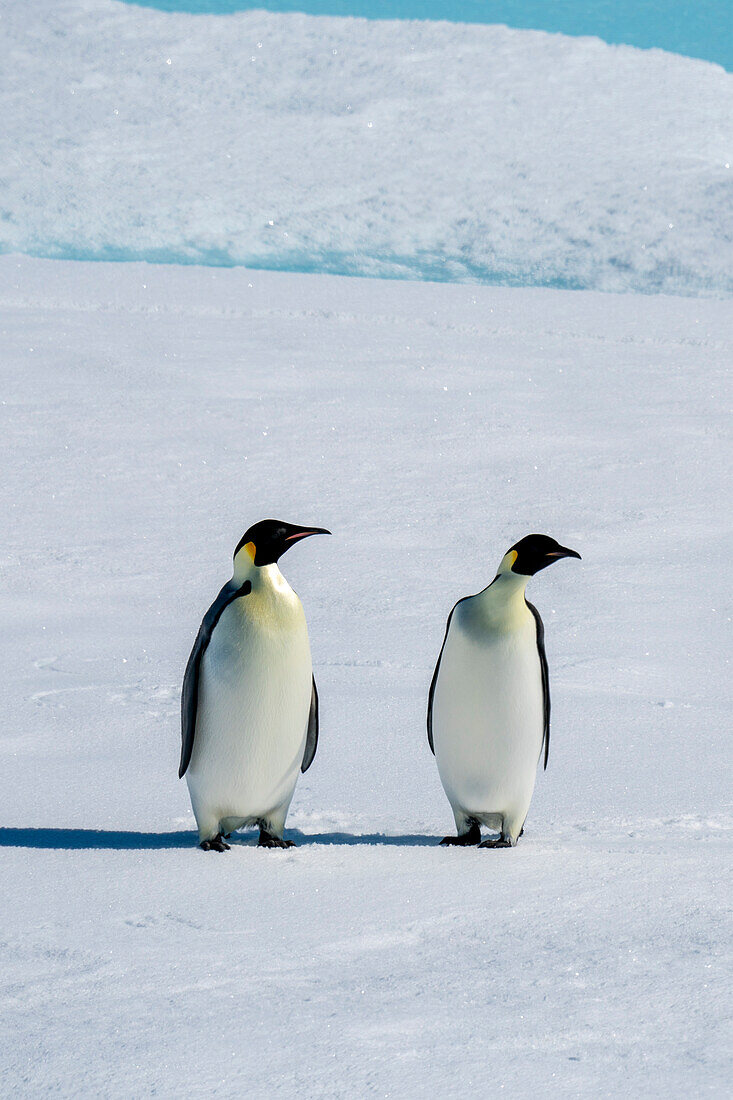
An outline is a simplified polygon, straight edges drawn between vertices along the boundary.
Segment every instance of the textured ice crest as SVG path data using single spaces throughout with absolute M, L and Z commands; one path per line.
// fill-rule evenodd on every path
M 686 56 L 703 58 L 733 70 L 733 40 L 723 32 L 725 24 L 724 0 L 696 0 L 694 5 L 681 4 L 674 0 L 598 0 L 564 0 L 560 3 L 546 0 L 122 0 L 162 11 L 221 15 L 261 8 L 279 12 L 295 12 L 324 16 L 349 16 L 373 19 L 432 20 L 479 24 L 504 24 L 510 27 L 539 30 L 576 36 L 596 36 L 609 43 L 633 45 L 642 48 L 659 48 Z

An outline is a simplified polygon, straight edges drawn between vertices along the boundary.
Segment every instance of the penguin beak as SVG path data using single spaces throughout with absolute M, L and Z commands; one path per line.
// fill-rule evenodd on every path
M 305 529 L 294 533 L 286 537 L 285 542 L 291 542 L 303 539 L 313 535 L 322 534 L 330 535 L 332 533 L 326 529 L 320 528 L 315 528 L 311 529 Z
M 569 548 L 564 547 L 560 547 L 555 551 L 549 552 L 546 556 L 552 560 L 568 557 L 572 557 L 581 560 L 581 555 L 577 552 Z

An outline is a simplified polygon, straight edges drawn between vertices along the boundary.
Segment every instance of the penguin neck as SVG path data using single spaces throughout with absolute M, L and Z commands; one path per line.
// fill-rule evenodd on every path
M 482 593 L 490 594 L 495 598 L 506 600 L 517 598 L 523 599 L 530 576 L 518 574 L 500 569 L 493 581 Z
M 477 598 L 490 618 L 498 618 L 513 617 L 514 614 L 523 612 L 526 608 L 525 592 L 530 576 L 517 574 L 501 568 L 489 586 L 479 593 Z
M 238 590 L 249 581 L 253 592 L 262 591 L 281 592 L 291 588 L 275 562 L 265 566 L 256 566 L 247 553 L 240 552 L 235 559 L 232 583 Z

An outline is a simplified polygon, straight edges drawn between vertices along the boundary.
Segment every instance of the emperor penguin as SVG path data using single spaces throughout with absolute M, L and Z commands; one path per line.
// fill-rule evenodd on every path
M 305 772 L 313 762 L 318 740 L 318 695 L 314 678 L 305 615 L 300 601 L 278 568 L 279 558 L 298 541 L 316 534 L 331 534 L 323 528 L 299 526 L 276 520 L 263 520 L 248 529 L 234 551 L 233 574 L 204 616 L 185 670 L 182 693 L 182 746 L 179 777 L 186 776 L 202 850 L 228 851 L 224 836 L 244 826 L 259 826 L 259 846 L 270 848 L 292 847 L 292 842 L 283 839 L 284 823 L 300 771 Z
M 534 789 L 538 761 L 544 748 L 544 768 L 548 761 L 550 732 L 550 693 L 543 624 L 537 609 L 524 598 L 528 579 L 557 560 L 581 555 L 545 535 L 531 533 L 512 546 L 502 559 L 496 577 L 485 590 L 459 600 L 449 615 L 444 639 L 429 691 L 427 723 L 429 745 L 435 756 L 439 774 L 455 818 L 457 836 L 446 836 L 440 843 L 494 848 L 515 846 L 522 833 Z M 481 825 L 499 832 L 499 837 L 481 841 Z

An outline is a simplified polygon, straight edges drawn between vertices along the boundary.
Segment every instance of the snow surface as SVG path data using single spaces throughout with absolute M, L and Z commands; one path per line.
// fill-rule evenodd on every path
M 729 813 L 729 494 L 725 452 L 726 378 L 732 339 L 729 302 L 385 282 L 183 267 L 62 263 L 7 256 L 0 259 L 3 566 L 2 825 L 0 1091 L 4 1096 L 555 1097 L 726 1097 L 730 1080 Z M 268 514 L 329 527 L 335 535 L 295 548 L 282 565 L 306 606 L 322 707 L 320 752 L 298 787 L 288 823 L 299 847 L 286 853 L 256 850 L 250 833 L 226 856 L 197 851 L 185 783 L 177 781 L 179 684 L 200 616 L 229 573 L 232 550 L 247 524 Z M 444 850 L 435 842 L 453 823 L 424 734 L 424 705 L 448 610 L 457 598 L 486 584 L 507 545 L 530 530 L 546 531 L 584 554 L 540 575 L 529 590 L 545 619 L 553 695 L 551 767 L 539 780 L 524 839 L 511 851 Z
M 0 4 L 4 64 L 0 67 L 0 250 L 63 258 L 142 259 L 475 282 L 718 296 L 731 295 L 733 76 L 715 65 L 666 53 L 505 27 L 327 18 L 254 12 L 217 16 L 165 13 L 105 0 L 39 0 Z

